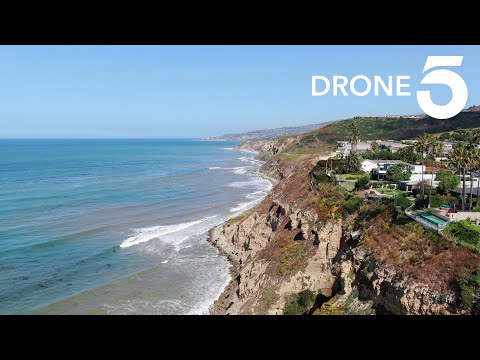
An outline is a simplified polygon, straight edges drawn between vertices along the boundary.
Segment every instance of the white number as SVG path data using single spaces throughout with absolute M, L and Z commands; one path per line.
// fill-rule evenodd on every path
M 456 73 L 450 70 L 442 69 L 437 69 L 425 75 L 420 84 L 443 84 L 449 86 L 452 92 L 452 97 L 449 103 L 445 105 L 438 105 L 433 102 L 430 95 L 430 91 L 426 90 L 417 91 L 417 100 L 419 105 L 425 113 L 434 118 L 441 119 L 447 119 L 456 115 L 462 111 L 467 103 L 468 95 L 468 90 L 465 81 Z M 463 56 L 428 56 L 422 73 L 434 67 L 442 67 L 446 66 L 457 67 L 461 66 L 463 60 Z

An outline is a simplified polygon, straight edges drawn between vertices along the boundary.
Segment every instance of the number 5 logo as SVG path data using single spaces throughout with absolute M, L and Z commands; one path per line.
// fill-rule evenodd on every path
M 456 73 L 450 70 L 442 69 L 437 69 L 425 75 L 420 84 L 441 84 L 449 86 L 452 92 L 452 98 L 448 104 L 441 106 L 434 103 L 431 98 L 430 91 L 417 91 L 417 100 L 419 105 L 424 112 L 434 118 L 441 119 L 447 119 L 456 115 L 462 111 L 467 103 L 468 95 L 468 90 L 465 81 Z M 458 67 L 462 65 L 463 56 L 428 56 L 423 72 L 435 67 Z

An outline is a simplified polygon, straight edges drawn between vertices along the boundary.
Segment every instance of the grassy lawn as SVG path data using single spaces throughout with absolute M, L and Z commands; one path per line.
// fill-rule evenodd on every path
M 444 231 L 445 234 L 449 235 L 458 241 L 459 243 L 477 251 L 480 252 L 480 227 L 472 224 L 468 221 L 465 220 L 457 222 L 451 223 Z
M 368 175 L 365 173 L 360 174 L 354 173 L 348 173 L 346 174 L 340 174 L 347 180 L 353 180 L 362 178 Z
M 382 194 L 395 196 L 398 195 L 403 195 L 407 192 L 396 189 L 386 189 L 381 188 L 377 189 L 374 190 L 376 190 Z

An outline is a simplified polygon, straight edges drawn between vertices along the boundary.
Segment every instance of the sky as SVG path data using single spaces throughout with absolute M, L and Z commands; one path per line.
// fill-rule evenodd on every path
M 469 93 L 467 106 L 480 105 L 480 46 L 258 46 L 0 46 L 0 138 L 190 138 L 211 136 L 262 129 L 311 124 L 363 115 L 381 116 L 387 114 L 422 114 L 414 92 L 426 85 L 419 85 L 427 55 L 464 55 L 462 67 L 453 69 L 467 82 Z M 411 97 L 389 97 L 383 94 L 377 97 L 372 94 L 363 97 L 326 95 L 321 97 L 311 97 L 312 75 L 323 75 L 330 79 L 335 75 L 344 75 L 351 79 L 354 75 L 381 76 L 411 75 Z M 451 92 L 446 85 L 432 85 L 432 99 L 440 104 L 450 102 Z

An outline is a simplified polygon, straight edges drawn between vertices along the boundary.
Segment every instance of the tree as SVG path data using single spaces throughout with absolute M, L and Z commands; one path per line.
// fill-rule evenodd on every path
M 398 159 L 411 164 L 415 164 L 420 162 L 421 160 L 421 154 L 417 152 L 415 152 L 415 147 L 413 146 L 408 146 L 398 150 L 396 154 Z
M 412 174 L 412 167 L 408 165 L 404 164 L 396 164 L 391 166 L 390 166 L 387 171 L 387 177 L 391 180 L 397 182 L 404 181 L 408 181 L 410 178 Z
M 443 143 L 439 141 L 436 137 L 431 137 L 427 150 L 427 154 L 434 159 L 435 159 L 436 156 L 440 156 L 443 152 Z M 431 175 L 429 187 L 428 207 L 430 207 L 431 196 L 431 192 L 433 187 L 433 179 L 435 176 L 435 172 L 434 170 L 432 175 Z
M 369 176 L 364 176 L 356 181 L 355 185 L 355 189 L 357 190 L 361 190 L 363 189 L 369 184 L 370 178 Z
M 476 199 L 476 204 L 477 208 L 479 205 L 479 200 L 480 182 L 480 149 L 475 149 L 475 155 L 476 161 L 474 165 L 477 170 L 478 174 L 477 181 L 477 187 L 476 194 L 477 198 Z
M 352 121 L 352 122 L 350 125 L 350 127 L 351 133 L 349 141 L 350 142 L 352 151 L 356 151 L 357 150 L 357 146 L 360 136 L 359 129 L 358 125 L 356 121 Z
M 418 137 L 416 142 L 415 145 L 415 149 L 421 153 L 422 157 L 421 156 L 422 170 L 422 178 L 421 182 L 422 190 L 422 204 L 423 204 L 425 197 L 424 175 L 425 158 L 425 154 L 429 148 L 429 145 L 431 141 L 431 135 L 427 134 L 423 134 Z
M 456 174 L 449 171 L 443 170 L 441 170 L 436 173 L 436 180 L 440 182 L 438 188 L 441 193 L 446 194 L 460 185 L 460 181 L 457 175 Z
M 465 146 L 465 144 L 460 142 L 461 143 L 457 143 L 451 155 L 451 161 L 458 170 L 461 175 L 462 183 L 461 197 L 462 199 L 462 210 L 465 211 L 465 201 L 466 203 L 465 194 L 465 185 L 466 169 L 469 164 L 469 153 L 468 155 L 469 150 Z
M 379 150 L 379 146 L 378 142 L 375 141 L 371 143 L 370 146 L 370 150 L 374 152 L 375 153 Z
M 468 150 L 468 163 L 470 171 L 470 185 L 469 208 L 470 212 L 473 207 L 473 189 L 474 169 L 477 169 L 480 165 L 480 159 L 479 154 L 477 147 L 480 143 L 480 130 L 472 130 L 465 133 L 466 147 Z M 478 183 L 477 185 L 477 197 L 478 195 Z
M 361 170 L 362 157 L 361 156 L 358 152 L 351 150 L 353 151 L 350 151 L 348 155 L 347 155 L 345 167 L 346 172 L 357 172 Z

